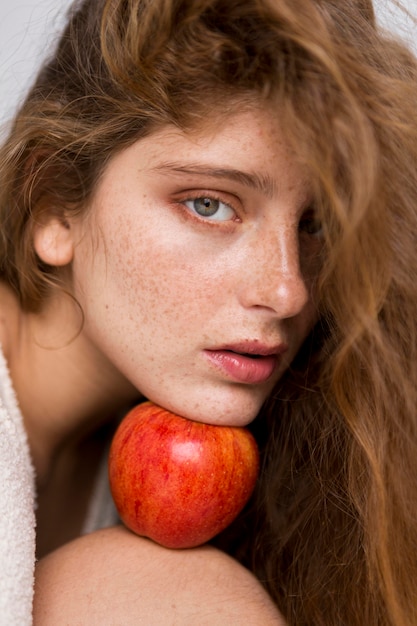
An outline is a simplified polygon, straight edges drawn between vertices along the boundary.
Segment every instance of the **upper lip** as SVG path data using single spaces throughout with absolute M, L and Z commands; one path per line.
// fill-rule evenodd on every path
M 269 345 L 256 340 L 253 341 L 246 341 L 222 345 L 215 348 L 210 348 L 210 351 L 228 351 L 243 355 L 256 356 L 277 356 L 284 353 L 289 347 L 283 342 L 273 345 Z

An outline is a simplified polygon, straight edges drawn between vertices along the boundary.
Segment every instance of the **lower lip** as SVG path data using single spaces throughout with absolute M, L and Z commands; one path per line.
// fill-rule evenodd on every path
M 205 355 L 217 369 L 221 370 L 237 382 L 249 384 L 260 384 L 265 382 L 272 376 L 277 364 L 277 356 L 273 355 L 254 358 L 224 350 L 206 350 Z

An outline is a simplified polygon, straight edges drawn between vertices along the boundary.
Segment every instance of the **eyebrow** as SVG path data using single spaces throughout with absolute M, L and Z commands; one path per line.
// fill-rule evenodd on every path
M 168 172 L 172 172 L 181 174 L 200 175 L 219 179 L 223 179 L 239 183 L 261 192 L 268 197 L 273 197 L 275 190 L 275 182 L 267 175 L 263 176 L 256 173 L 239 170 L 232 168 L 223 168 L 211 167 L 206 165 L 196 164 L 189 164 L 185 165 L 175 162 L 166 162 L 152 169 L 157 171 Z

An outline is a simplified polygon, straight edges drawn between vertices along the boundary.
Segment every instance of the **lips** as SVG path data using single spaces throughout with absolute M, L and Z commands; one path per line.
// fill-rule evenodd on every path
M 223 373 L 229 378 L 233 379 L 237 382 L 247 384 L 261 384 L 268 381 L 276 369 L 279 362 L 279 356 L 287 350 L 287 346 L 283 344 L 274 347 L 262 346 L 257 343 L 247 343 L 237 345 L 205 350 L 205 354 L 210 363 Z

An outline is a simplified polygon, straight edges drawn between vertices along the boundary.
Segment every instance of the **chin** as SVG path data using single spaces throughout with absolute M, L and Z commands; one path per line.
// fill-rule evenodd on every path
M 149 400 L 180 416 L 196 421 L 214 425 L 218 425 L 244 427 L 251 423 L 257 416 L 267 396 L 259 393 L 255 394 L 253 389 L 247 388 L 232 388 L 221 392 L 217 389 L 210 393 L 192 394 L 172 395 L 165 395 L 160 393 L 147 396 Z

